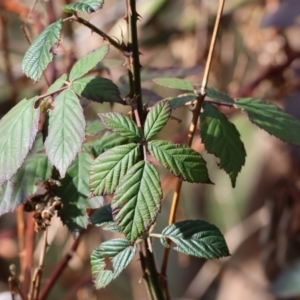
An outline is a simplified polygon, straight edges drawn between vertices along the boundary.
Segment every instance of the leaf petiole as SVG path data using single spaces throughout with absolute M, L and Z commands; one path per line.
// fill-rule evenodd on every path
M 148 236 L 152 237 L 161 238 L 165 237 L 161 234 L 153 233 L 152 233 Z

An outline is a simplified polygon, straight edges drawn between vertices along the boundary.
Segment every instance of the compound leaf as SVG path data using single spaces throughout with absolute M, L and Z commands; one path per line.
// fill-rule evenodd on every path
M 233 98 L 232 98 L 228 95 L 223 92 L 216 89 L 214 88 L 208 87 L 205 89 L 206 93 L 206 94 L 209 98 L 221 101 L 222 102 L 231 103 L 235 103 Z
M 130 242 L 132 243 L 150 228 L 150 227 L 155 221 L 161 207 L 162 191 L 157 170 L 148 161 L 141 161 L 133 166 L 122 179 L 116 190 L 112 203 L 112 211 L 114 220 L 116 221 L 118 226 Z
M 110 80 L 105 78 L 99 77 L 85 77 L 76 80 L 72 82 L 71 87 L 78 95 L 89 100 L 94 101 L 99 103 L 108 102 L 114 102 L 124 104 L 124 102 L 121 97 L 118 87 Z
M 157 78 L 152 80 L 157 84 L 171 88 L 176 89 L 185 90 L 194 91 L 194 87 L 192 82 L 186 80 L 175 78 Z
M 109 45 L 105 45 L 101 47 L 92 51 L 84 56 L 74 64 L 72 68 L 69 76 L 69 80 L 72 81 L 78 79 L 87 73 L 94 68 L 97 64 L 99 62 L 105 57 L 109 50 Z
M 263 101 L 258 99 L 250 98 L 241 98 L 236 100 L 235 106 L 241 109 L 246 112 L 251 122 L 268 132 L 270 134 L 282 140 L 300 146 L 300 121 L 294 117 L 288 114 L 274 104 Z
M 45 142 L 45 149 L 50 161 L 59 171 L 61 177 L 64 177 L 67 169 L 75 158 L 77 153 L 79 152 L 85 135 L 85 121 L 82 108 L 76 95 L 71 89 L 67 89 L 58 95 L 54 102 L 54 109 L 50 111 L 49 122 L 48 135 Z
M 170 102 L 166 100 L 158 103 L 154 106 L 151 109 L 147 116 L 144 126 L 144 135 L 146 139 L 149 139 L 153 137 L 165 126 L 169 119 L 171 114 L 171 109 Z
M 117 146 L 105 152 L 97 157 L 93 163 L 91 167 L 90 174 L 90 186 L 91 192 L 95 195 L 108 194 L 112 194 L 115 190 L 117 186 L 122 178 L 133 165 L 136 164 L 139 159 L 140 155 L 140 146 L 134 143 L 130 143 L 125 145 Z
M 72 13 L 75 11 L 80 12 L 93 13 L 101 9 L 103 9 L 102 8 L 104 4 L 104 0 L 83 0 L 83 1 L 72 3 L 64 6 L 63 9 L 64 11 L 68 13 Z
M 0 121 L 0 186 L 6 181 L 10 179 L 16 172 L 18 168 L 20 168 L 33 144 L 37 134 L 40 112 L 40 108 L 34 109 L 34 103 L 36 98 L 32 98 L 28 100 L 24 99 L 11 109 Z
M 215 226 L 207 222 L 200 220 L 185 220 L 187 221 L 178 222 L 171 225 L 165 228 L 162 233 L 163 236 L 160 240 L 163 245 L 168 248 L 169 246 L 167 239 L 169 239 L 177 245 L 174 249 L 185 254 L 209 259 L 222 257 L 229 256 L 229 251 L 225 240 L 222 234 L 219 229 Z
M 208 103 L 203 103 L 203 111 L 200 117 L 200 131 L 202 142 L 203 142 L 208 153 L 212 153 L 220 159 L 220 168 L 224 169 L 228 173 L 232 183 L 232 186 L 235 187 L 237 176 L 245 162 L 246 153 L 238 131 L 234 125 L 230 122 L 227 119 L 216 107 Z
M 164 167 L 170 171 L 176 176 L 180 178 L 185 181 L 191 182 L 204 183 L 211 183 L 208 174 L 205 161 L 200 154 L 191 148 L 187 146 L 183 145 L 176 145 L 170 142 L 157 140 L 149 142 L 148 148 L 152 156 L 154 156 Z
M 127 267 L 132 260 L 137 250 L 137 246 L 135 244 L 132 248 L 128 241 L 129 240 L 119 238 L 117 239 L 110 240 L 101 244 L 99 248 L 97 248 L 92 252 L 91 257 L 92 274 L 93 274 L 95 286 L 98 289 L 102 288 L 109 284 L 113 280 Z M 112 264 L 112 270 L 106 270 L 106 265 L 105 258 L 109 258 Z
M 43 72 L 46 68 L 53 58 L 53 46 L 59 42 L 62 28 L 62 19 L 59 20 L 44 29 L 44 30 L 33 42 L 30 47 L 25 54 L 22 63 L 22 69 L 25 74 L 29 77 L 35 81 L 39 80 Z
M 42 153 L 35 153 L 26 159 L 22 166 L 12 178 L 12 179 L 6 182 L 0 189 L 0 215 L 7 212 L 11 212 L 15 210 L 19 205 L 25 203 L 27 199 L 31 196 L 35 194 L 38 189 L 38 183 L 46 181 L 50 177 L 51 173 L 51 165 L 46 155 Z
M 89 182 L 88 178 L 89 170 L 93 160 L 88 154 L 80 152 L 72 164 L 68 169 L 65 177 L 61 181 L 61 186 L 56 189 L 56 195 L 61 198 L 64 207 L 58 213 L 62 221 L 68 228 L 71 232 L 78 232 L 86 228 L 88 224 L 88 217 L 86 214 L 86 208 L 97 208 L 103 205 L 103 197 L 95 197 L 91 199 L 88 199 L 90 193 L 89 188 Z
M 108 130 L 109 130 L 119 135 L 133 140 L 137 142 L 141 140 L 141 134 L 138 127 L 137 126 L 133 121 L 131 118 L 126 115 L 121 113 L 110 112 L 108 113 L 103 113 L 99 114 L 99 116 L 101 120 Z

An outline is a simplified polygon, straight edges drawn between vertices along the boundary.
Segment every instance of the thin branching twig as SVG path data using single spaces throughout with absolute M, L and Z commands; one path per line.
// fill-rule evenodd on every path
M 127 50 L 126 46 L 120 43 L 116 40 L 111 37 L 95 26 L 84 19 L 83 19 L 75 14 L 74 15 L 65 19 L 64 18 L 64 22 L 69 21 L 75 21 L 89 28 L 94 32 L 101 36 L 103 39 L 107 41 L 113 46 L 124 54 L 128 55 L 127 54 Z
M 76 251 L 79 245 L 80 239 L 82 237 L 82 233 L 79 237 L 75 239 L 70 249 L 54 270 L 49 279 L 47 280 L 45 285 L 41 292 L 39 299 L 39 300 L 43 300 L 46 299 L 46 298 L 56 282 L 62 273 L 65 269 L 67 267 L 68 263 L 73 256 L 73 255 Z
M 209 76 L 213 54 L 215 48 L 216 40 L 225 1 L 226 0 L 219 0 L 219 7 L 216 19 L 213 33 L 206 64 L 205 68 L 201 87 L 199 95 L 197 98 L 196 105 L 193 111 L 192 121 L 191 121 L 188 135 L 187 144 L 189 146 L 191 146 L 193 141 L 194 136 L 197 126 L 199 116 L 201 109 L 205 96 L 205 91 L 207 84 Z M 176 182 L 176 185 L 173 197 L 171 209 L 169 217 L 169 223 L 170 225 L 174 223 L 176 218 L 176 214 L 179 201 L 181 188 L 182 184 L 182 180 L 178 178 Z M 166 273 L 167 267 L 170 248 L 165 248 L 164 254 L 161 271 L 165 294 L 167 299 L 171 299 L 170 298 L 167 281 Z
M 35 271 L 32 281 L 30 297 L 29 296 L 29 300 L 37 300 L 39 296 L 39 293 L 41 284 L 41 280 L 43 272 L 44 262 L 46 252 L 48 244 L 47 241 L 47 237 L 48 229 L 47 227 L 44 233 L 43 242 L 39 260 L 39 264 Z

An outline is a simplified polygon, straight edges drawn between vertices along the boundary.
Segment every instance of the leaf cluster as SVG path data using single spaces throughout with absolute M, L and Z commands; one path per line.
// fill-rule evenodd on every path
M 80 99 L 85 99 L 101 103 L 105 102 L 125 104 L 118 87 L 109 79 L 93 75 L 93 70 L 105 57 L 109 51 L 109 46 L 105 45 L 87 54 L 74 64 L 69 74 L 64 74 L 51 85 L 45 95 L 22 100 L 5 116 L 0 120 L 0 214 L 11 211 L 37 194 L 39 188 L 49 180 L 57 181 L 57 185 L 51 197 L 58 197 L 65 207 L 58 214 L 65 225 L 73 232 L 80 232 L 90 224 L 123 234 L 124 237 L 103 242 L 91 255 L 92 270 L 97 288 L 104 287 L 119 275 L 122 270 L 133 260 L 139 242 L 152 237 L 159 237 L 162 245 L 169 248 L 171 240 L 176 245 L 174 249 L 185 254 L 211 259 L 230 255 L 228 248 L 219 229 L 203 220 L 185 220 L 168 226 L 159 234 L 151 232 L 162 206 L 163 194 L 156 162 L 176 176 L 186 182 L 207 184 L 211 183 L 205 161 L 200 154 L 190 147 L 155 138 L 170 120 L 173 109 L 190 104 L 204 96 L 197 86 L 189 81 L 177 78 L 157 77 L 159 70 L 142 70 L 142 77 L 146 80 L 153 79 L 155 83 L 186 92 L 178 96 L 166 98 L 151 107 L 142 125 L 137 110 L 134 119 L 126 114 L 112 112 L 99 114 L 101 121 L 86 123 Z M 246 158 L 246 152 L 238 130 L 217 107 L 223 105 L 246 112 L 251 122 L 283 141 L 299 145 L 300 122 L 273 104 L 252 98 L 235 99 L 215 88 L 207 87 L 199 121 L 201 139 L 207 152 L 215 155 L 219 160 L 219 167 L 229 175 L 233 188 Z M 60 19 L 49 26 L 38 36 L 24 56 L 22 66 L 24 73 L 37 82 L 55 55 L 55 49 L 59 44 L 64 20 Z M 104 0 L 89 0 L 64 5 L 64 11 L 76 17 L 77 12 L 94 13 L 103 7 Z M 89 219 L 86 213 L 87 208 L 96 209 Z M 107 194 L 112 195 L 111 203 L 104 205 Z M 112 266 L 112 270 L 106 270 L 107 258 Z M 124 76 L 119 81 L 125 86 L 128 82 Z M 136 106 L 135 99 L 130 99 L 134 111 Z M 176 73 L 180 77 L 192 70 Z M 165 73 L 175 73 L 172 68 Z

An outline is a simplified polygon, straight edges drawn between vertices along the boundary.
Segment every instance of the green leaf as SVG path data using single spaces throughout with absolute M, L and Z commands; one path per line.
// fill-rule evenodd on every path
M 216 89 L 214 88 L 208 87 L 205 89 L 206 93 L 206 94 L 209 98 L 221 101 L 222 102 L 231 103 L 235 103 L 234 99 L 232 98 L 228 95 L 223 92 Z
M 73 91 L 68 88 L 58 95 L 54 103 L 54 109 L 50 111 L 49 122 L 48 135 L 45 142 L 45 149 L 50 161 L 59 171 L 61 177 L 64 177 L 67 169 L 75 158 L 77 153 L 80 151 L 85 134 L 85 121 L 82 108 L 77 97 Z
M 192 82 L 186 80 L 175 78 L 157 78 L 153 80 L 156 84 L 157 84 L 171 88 L 176 89 L 185 90 L 194 91 L 194 87 Z
M 134 143 L 131 143 L 126 145 L 117 146 L 105 152 L 96 158 L 91 167 L 90 174 L 90 186 L 91 192 L 95 195 L 108 194 L 112 194 L 115 190 L 120 181 L 131 167 L 136 164 L 139 159 L 140 155 L 140 146 Z
M 112 215 L 112 211 L 111 204 L 110 204 L 102 206 L 98 209 L 90 216 L 90 220 L 93 225 L 98 226 L 104 226 L 103 229 L 117 232 L 121 232 L 116 224 L 113 219 Z
M 127 144 L 133 142 L 130 139 L 123 137 L 111 132 L 107 132 L 103 137 L 99 138 L 83 144 L 83 150 L 91 154 L 95 157 L 97 157 L 104 152 L 116 146 Z
M 96 119 L 92 121 L 87 121 L 86 127 L 85 132 L 86 130 L 86 134 L 91 135 L 95 135 L 101 133 L 105 128 L 105 126 L 101 123 L 99 119 Z
M 102 8 L 104 4 L 104 0 L 84 0 L 82 1 L 73 3 L 63 6 L 63 10 L 68 13 L 72 13 L 75 11 L 80 12 L 93 13 L 101 9 L 103 9 Z
M 216 258 L 224 257 L 230 255 L 226 242 L 222 234 L 219 229 L 215 226 L 204 221 L 200 220 L 185 220 L 187 221 L 178 222 L 171 225 L 165 228 L 162 233 L 163 237 L 160 240 L 165 247 L 169 248 L 169 243 L 168 245 L 167 239 L 169 239 L 178 246 L 174 249 L 185 254 L 209 259 Z
M 185 94 L 179 95 L 176 97 L 171 97 L 163 99 L 162 101 L 166 100 L 170 101 L 171 107 L 173 109 L 177 108 L 184 105 L 184 104 L 193 100 L 197 97 L 194 93 L 187 93 Z
M 84 77 L 86 78 L 77 79 L 72 83 L 71 88 L 80 96 L 92 101 L 99 102 L 99 103 L 108 102 L 115 103 L 113 102 L 124 104 L 124 102 L 121 97 L 117 86 L 110 80 L 105 78 L 99 77 Z
M 126 115 L 121 113 L 110 112 L 108 113 L 103 113 L 99 114 L 99 116 L 101 120 L 108 130 L 109 130 L 119 135 L 127 138 L 132 139 L 138 143 L 141 139 L 141 134 L 138 127 L 137 126 L 133 121 L 131 118 Z
M 0 215 L 7 212 L 11 212 L 15 210 L 19 205 L 25 203 L 27 199 L 31 196 L 35 194 L 38 189 L 38 185 L 37 183 L 46 181 L 50 177 L 51 173 L 51 166 L 46 155 L 41 153 L 36 153 L 27 158 L 22 166 L 11 180 L 7 181 L 0 189 Z
M 105 57 L 109 50 L 109 45 L 105 45 L 101 47 L 92 51 L 84 56 L 74 64 L 72 68 L 69 76 L 69 80 L 72 81 L 78 79 L 87 73 L 94 68 L 97 64 L 99 62 Z
M 186 76 L 197 74 L 201 72 L 202 67 L 198 65 L 199 66 L 194 66 L 189 68 L 175 67 L 177 66 L 167 67 L 162 67 L 158 68 L 152 67 L 146 67 L 141 69 L 141 81 L 146 81 L 151 80 L 157 78 L 168 77 L 172 76 L 173 77 L 188 77 Z M 122 84 L 129 84 L 129 80 L 127 74 L 122 76 L 121 76 L 119 80 Z
M 12 177 L 21 166 L 28 153 L 32 146 L 37 134 L 40 113 L 40 109 L 34 109 L 34 103 L 36 98 L 32 98 L 28 100 L 24 99 L 11 109 L 0 121 L 0 186 Z
M 241 98 L 236 100 L 235 106 L 241 109 L 246 112 L 251 122 L 255 124 L 266 131 L 270 134 L 282 140 L 300 146 L 300 121 L 294 117 L 288 114 L 274 104 L 252 98 Z
M 161 207 L 162 191 L 158 172 L 148 161 L 141 161 L 132 167 L 122 179 L 116 190 L 114 197 L 112 200 L 112 207 L 113 217 L 118 226 L 130 242 L 132 243 L 151 227 L 150 226 L 155 222 Z
M 272 294 L 276 296 L 277 299 L 294 299 L 300 296 L 300 288 L 299 284 L 300 276 L 300 261 L 298 260 L 297 260 L 282 271 L 272 284 L 271 289 Z
M 88 217 L 86 214 L 86 208 L 97 208 L 103 204 L 103 197 L 95 197 L 91 199 L 88 199 L 90 193 L 89 188 L 89 170 L 93 160 L 88 154 L 80 152 L 71 166 L 67 169 L 66 177 L 61 180 L 61 187 L 56 188 L 56 195 L 62 199 L 63 207 L 58 213 L 59 216 L 64 224 L 73 232 L 77 232 L 87 228 L 88 222 Z
M 62 27 L 62 19 L 59 20 L 44 29 L 44 30 L 33 42 L 30 47 L 25 54 L 22 63 L 22 69 L 25 74 L 29 77 L 35 81 L 38 81 L 42 75 L 43 72 L 46 68 L 53 58 L 53 47 L 59 43 Z
M 176 145 L 170 142 L 157 140 L 155 140 L 148 143 L 148 148 L 152 156 L 154 156 L 164 167 L 170 171 L 176 176 L 180 178 L 185 181 L 191 182 L 204 183 L 211 183 L 208 174 L 205 161 L 200 154 L 191 148 L 187 146 L 183 145 Z
M 101 244 L 100 247 L 94 250 L 91 255 L 91 260 L 92 272 L 94 279 L 95 287 L 98 289 L 102 288 L 106 286 L 120 274 L 129 264 L 132 260 L 137 250 L 137 246 L 135 245 L 132 247 L 126 239 L 119 239 L 121 238 L 107 241 Z M 112 270 L 106 270 L 106 259 L 109 258 L 112 264 Z
M 63 74 L 62 76 L 55 80 L 55 82 L 48 88 L 47 93 L 51 93 L 54 92 L 59 89 L 64 86 L 66 79 L 67 81 L 67 74 Z
M 220 158 L 220 162 L 219 166 L 228 173 L 232 183 L 232 186 L 235 187 L 237 176 L 245 162 L 246 152 L 238 131 L 234 125 L 230 122 L 227 119 L 216 107 L 208 103 L 203 103 L 203 111 L 200 117 L 200 131 L 202 142 L 203 142 L 208 153 L 213 153 L 216 157 Z
M 114 222 L 112 215 L 112 213 L 111 204 L 107 204 L 99 208 L 90 216 L 90 220 L 92 224 L 98 226 L 102 226 L 112 222 Z
M 144 129 L 144 134 L 146 139 L 149 139 L 153 137 L 165 126 L 169 119 L 171 114 L 171 109 L 170 102 L 166 100 L 158 103 L 154 106 L 152 108 L 148 114 L 145 122 Z

